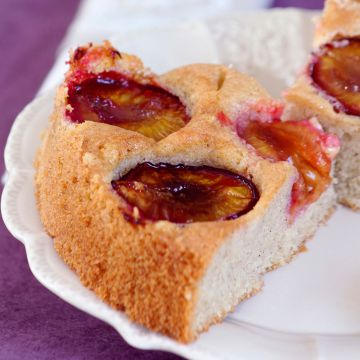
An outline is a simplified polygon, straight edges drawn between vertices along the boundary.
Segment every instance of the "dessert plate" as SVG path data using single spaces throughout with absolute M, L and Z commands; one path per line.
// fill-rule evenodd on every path
M 5 162 L 9 176 L 3 192 L 1 205 L 4 221 L 11 233 L 24 244 L 30 267 L 34 275 L 42 284 L 67 302 L 113 326 L 130 345 L 143 349 L 158 349 L 172 352 L 193 359 L 345 359 L 358 358 L 360 351 L 360 268 L 360 215 L 339 207 L 326 226 L 322 227 L 308 245 L 308 250 L 298 256 L 290 264 L 266 275 L 264 289 L 260 294 L 240 304 L 235 311 L 223 323 L 213 326 L 194 343 L 187 345 L 180 344 L 164 336 L 152 332 L 129 321 L 123 313 L 113 310 L 82 285 L 76 276 L 57 255 L 53 247 L 52 240 L 44 231 L 40 222 L 36 207 L 33 184 L 33 163 L 36 150 L 40 144 L 40 134 L 47 124 L 53 105 L 54 91 L 48 91 L 29 104 L 17 118 L 10 133 L 5 151 Z M 276 95 L 291 81 L 301 66 L 309 47 L 308 29 L 311 24 L 309 15 L 305 13 L 278 10 L 273 12 L 250 14 L 234 14 L 226 18 L 209 20 L 201 25 L 206 28 L 221 61 L 258 76 L 271 92 Z M 157 29 L 150 32 L 155 38 Z M 164 59 L 164 69 L 168 65 Z

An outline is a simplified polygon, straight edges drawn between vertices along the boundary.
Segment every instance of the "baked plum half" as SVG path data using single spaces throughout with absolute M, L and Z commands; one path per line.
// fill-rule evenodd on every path
M 241 175 L 222 169 L 205 166 L 197 166 L 175 165 L 163 163 L 155 164 L 146 162 L 138 165 L 123 176 L 112 181 L 112 187 L 124 201 L 126 205 L 124 215 L 127 220 L 134 223 L 142 223 L 147 220 L 153 221 L 166 220 L 175 223 L 190 223 L 204 221 L 229 220 L 235 219 L 251 210 L 259 200 L 259 193 L 252 181 Z
M 98 74 L 89 74 L 87 78 L 81 75 L 82 81 L 79 83 L 71 83 L 68 88 L 68 106 L 67 115 L 73 122 L 78 123 L 86 121 L 102 122 L 140 133 L 155 140 L 159 140 L 178 130 L 186 124 L 189 120 L 185 107 L 177 97 L 162 88 L 152 85 L 144 85 L 127 78 L 123 74 L 112 71 Z
M 252 146 L 261 157 L 276 161 L 287 161 L 296 167 L 298 171 L 298 177 L 293 186 L 290 207 L 290 214 L 292 219 L 310 204 L 318 199 L 328 186 L 331 180 L 330 176 L 332 160 L 339 148 L 339 143 L 337 138 L 331 134 L 327 134 L 307 120 L 299 121 L 288 121 L 284 122 L 277 119 L 269 122 L 253 121 L 249 122 L 246 127 L 237 128 L 239 136 Z
M 349 38 L 332 42 L 321 47 L 319 51 L 313 55 L 313 58 L 309 68 L 309 73 L 315 86 L 319 88 L 328 98 L 332 104 L 336 112 L 343 112 L 350 115 L 360 116 L 360 38 Z

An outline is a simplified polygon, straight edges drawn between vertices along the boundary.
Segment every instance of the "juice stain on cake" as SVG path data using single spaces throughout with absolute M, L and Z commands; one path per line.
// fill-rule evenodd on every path
M 89 74 L 89 78 L 85 79 L 80 84 L 73 83 L 69 86 L 68 93 L 68 103 L 71 107 L 66 114 L 73 122 L 78 123 L 86 121 L 102 122 L 140 133 L 155 140 L 159 140 L 163 138 L 185 126 L 189 119 L 185 107 L 178 98 L 165 90 L 159 87 L 152 85 L 143 85 L 131 80 L 116 72 L 112 71 L 102 73 L 97 75 Z
M 360 38 L 350 38 L 332 42 L 321 47 L 319 51 L 313 55 L 312 61 L 309 67 L 309 74 L 312 79 L 315 86 L 320 89 L 332 104 L 335 112 L 342 112 L 351 115 L 360 116 Z
M 222 169 L 205 166 L 197 166 L 173 165 L 164 163 L 154 164 L 147 162 L 140 164 L 118 179 L 112 181 L 112 187 L 126 203 L 124 217 L 132 223 L 142 223 L 146 220 L 154 221 L 165 220 L 175 223 L 190 223 L 204 221 L 229 220 L 234 219 L 249 212 L 255 205 L 260 197 L 258 191 L 252 181 L 241 175 Z

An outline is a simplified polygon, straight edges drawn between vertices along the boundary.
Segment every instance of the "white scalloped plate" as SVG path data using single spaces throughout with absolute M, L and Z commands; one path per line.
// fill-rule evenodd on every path
M 264 290 L 258 295 L 243 303 L 221 324 L 214 326 L 191 345 L 181 345 L 168 338 L 151 332 L 129 321 L 123 313 L 113 310 L 101 301 L 90 291 L 83 287 L 73 272 L 63 263 L 54 250 L 52 241 L 43 230 L 36 208 L 33 185 L 33 159 L 40 142 L 40 133 L 46 126 L 53 103 L 54 91 L 43 94 L 28 105 L 17 118 L 10 133 L 5 151 L 5 162 L 9 176 L 2 195 L 1 208 L 5 224 L 14 236 L 24 243 L 30 267 L 34 275 L 42 284 L 67 302 L 113 326 L 130 345 L 143 349 L 158 349 L 172 352 L 193 359 L 353 359 L 360 357 L 360 215 L 340 207 L 326 226 L 320 229 L 315 238 L 308 244 L 309 251 L 298 256 L 292 263 L 266 275 Z M 248 16 L 245 23 L 220 20 L 208 26 L 217 43 L 226 32 L 219 24 L 226 23 L 232 32 L 227 40 L 236 39 L 234 27 L 239 27 L 249 34 L 259 26 L 265 26 L 261 36 L 269 37 L 276 22 L 281 33 L 281 21 L 303 27 L 309 23 L 296 20 L 295 12 L 283 12 L 275 11 L 266 16 L 265 24 L 263 14 L 250 22 Z M 268 63 L 263 59 L 259 62 L 256 51 L 239 61 L 240 67 L 251 69 L 266 81 L 274 92 L 290 80 L 276 76 L 276 66 L 271 63 L 273 48 L 261 55 L 270 59 Z M 216 47 L 222 51 L 222 61 L 227 64 L 234 56 L 237 44 L 224 45 L 221 40 L 221 48 L 218 42 Z M 285 46 L 281 55 L 289 60 L 294 57 L 294 47 Z M 284 69 L 287 77 L 293 77 L 294 70 Z M 226 59 L 223 52 L 225 46 L 231 48 Z M 293 30 L 284 31 L 279 36 L 286 37 L 285 33 L 294 34 Z M 304 57 L 306 47 L 302 45 L 300 56 Z

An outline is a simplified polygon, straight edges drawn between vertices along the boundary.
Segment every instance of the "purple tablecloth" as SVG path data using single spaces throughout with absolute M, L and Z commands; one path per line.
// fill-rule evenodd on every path
M 175 355 L 159 352 L 137 350 L 127 345 L 114 329 L 100 321 L 78 310 L 61 300 L 39 284 L 29 270 L 23 246 L 9 234 L 0 219 L 0 359 L 8 360 L 49 359 L 179 359 Z M 47 1 L 43 0 L 0 0 L 0 87 L 1 91 L 0 102 L 1 115 L 0 144 L 2 152 L 12 123 L 17 113 L 32 99 L 53 62 L 56 49 L 73 17 L 78 5 L 78 0 Z M 274 6 L 296 6 L 314 9 L 322 7 L 323 0 L 274 0 Z M 0 173 L 4 172 L 4 162 L 1 158 Z

